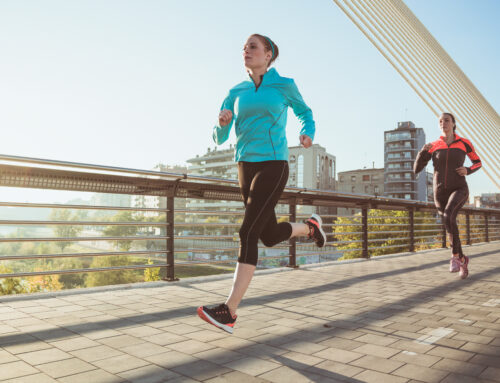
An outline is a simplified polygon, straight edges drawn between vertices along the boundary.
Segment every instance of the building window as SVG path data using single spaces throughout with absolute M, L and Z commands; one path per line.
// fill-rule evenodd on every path
M 303 155 L 299 155 L 298 157 L 297 166 L 297 187 L 302 188 L 304 187 L 304 159 Z
M 352 176 L 351 177 L 351 182 L 356 182 L 356 176 L 354 175 Z
M 404 198 L 409 200 L 410 198 L 411 200 L 411 195 L 410 194 L 406 194 L 405 193 Z
M 376 184 L 374 187 L 374 193 L 377 194 L 379 193 L 379 188 Z
M 342 174 L 339 178 L 339 182 L 344 182 L 344 177 Z
M 365 193 L 368 194 L 369 192 L 369 187 L 367 184 L 364 189 L 365 189 Z
M 378 181 L 379 180 L 379 176 L 377 175 L 372 175 L 372 181 Z
M 370 179 L 370 175 L 363 175 L 362 177 L 362 181 L 368 181 L 369 183 Z
M 355 186 L 352 186 L 351 188 L 351 192 L 354 193 L 355 191 Z
M 316 174 L 319 175 L 320 169 L 320 157 L 321 156 L 317 155 L 316 168 Z

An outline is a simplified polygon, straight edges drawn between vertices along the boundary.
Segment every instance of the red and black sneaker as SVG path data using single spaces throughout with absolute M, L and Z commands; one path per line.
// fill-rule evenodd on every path
M 318 247 L 323 247 L 326 241 L 326 236 L 322 228 L 322 220 L 320 216 L 316 214 L 312 214 L 310 218 L 304 222 L 308 225 L 310 230 L 308 236 L 309 239 L 313 239 Z
M 198 316 L 202 319 L 211 324 L 219 328 L 232 334 L 234 326 L 237 316 L 232 316 L 228 307 L 226 304 L 221 304 L 211 308 L 204 306 L 200 306 L 197 310 Z

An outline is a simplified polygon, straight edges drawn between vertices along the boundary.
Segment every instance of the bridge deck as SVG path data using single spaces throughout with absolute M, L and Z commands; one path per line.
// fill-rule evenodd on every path
M 187 280 L 180 283 L 163 283 L 102 289 L 90 289 L 60 293 L 0 298 L 0 380 L 11 382 L 171 382 L 340 382 L 500 382 L 500 242 L 465 248 L 471 256 L 470 277 L 464 281 L 447 271 L 449 249 L 374 260 L 257 274 L 242 305 L 234 334 L 230 335 L 216 329 L 195 316 L 196 305 L 222 302 L 230 287 L 231 278 Z

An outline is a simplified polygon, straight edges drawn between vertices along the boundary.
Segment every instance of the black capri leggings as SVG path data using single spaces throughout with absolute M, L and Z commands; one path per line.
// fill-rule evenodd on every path
M 291 237 L 292 228 L 289 222 L 278 223 L 274 209 L 283 191 L 288 179 L 289 170 L 287 161 L 266 161 L 262 162 L 238 162 L 238 169 L 239 183 L 245 206 L 245 215 L 239 232 L 240 240 L 240 248 L 238 262 L 257 266 L 258 252 L 258 243 L 259 237 L 265 246 L 271 247 Z
M 436 191 L 434 195 L 435 205 L 437 208 L 439 213 L 442 217 L 446 231 L 451 237 L 450 241 L 451 241 L 452 250 L 453 254 L 458 254 L 461 258 L 463 255 L 459 235 L 459 231 L 456 219 L 458 213 L 461 207 L 465 204 L 468 199 L 469 194 L 468 187 L 467 186 L 451 191 Z

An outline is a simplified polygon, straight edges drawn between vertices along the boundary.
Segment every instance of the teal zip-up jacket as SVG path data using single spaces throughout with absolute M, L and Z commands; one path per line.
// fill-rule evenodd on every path
M 235 161 L 259 162 L 273 160 L 283 160 L 288 161 L 288 146 L 286 136 L 287 108 L 291 107 L 302 125 L 300 135 L 306 135 L 314 140 L 315 126 L 311 109 L 306 105 L 293 79 L 281 77 L 275 69 L 271 68 L 263 77 L 260 87 L 256 87 L 251 77 L 232 88 L 221 106 L 221 110 L 228 109 L 233 113 L 233 120 L 227 125 L 222 127 L 218 125 L 214 127 L 213 137 L 216 144 L 223 144 L 228 138 L 234 121 L 236 136 L 236 142 Z

